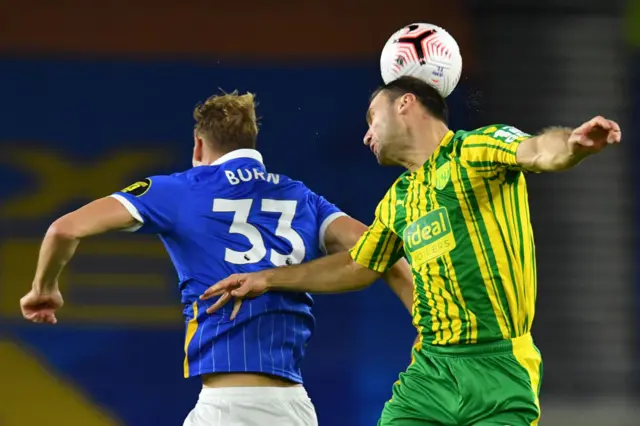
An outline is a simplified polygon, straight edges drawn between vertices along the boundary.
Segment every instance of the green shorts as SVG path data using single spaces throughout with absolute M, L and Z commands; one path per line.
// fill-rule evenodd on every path
M 494 343 L 446 347 L 423 345 L 420 349 L 414 348 L 412 363 L 393 386 L 392 399 L 385 404 L 378 426 L 534 426 L 538 424 L 540 413 L 538 397 L 542 373 L 542 363 L 540 354 L 533 342 L 531 334 L 516 338 Z

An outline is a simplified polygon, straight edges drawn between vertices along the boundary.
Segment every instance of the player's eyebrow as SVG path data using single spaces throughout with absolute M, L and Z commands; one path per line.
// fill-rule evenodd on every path
M 369 125 L 371 122 L 372 113 L 371 112 L 371 108 L 368 108 L 366 115 L 366 120 Z

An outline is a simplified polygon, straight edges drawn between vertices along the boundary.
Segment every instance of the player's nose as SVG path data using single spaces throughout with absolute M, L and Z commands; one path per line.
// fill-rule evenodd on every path
M 373 138 L 373 135 L 370 129 L 366 132 L 366 133 L 363 139 L 364 144 L 368 147 L 371 143 Z

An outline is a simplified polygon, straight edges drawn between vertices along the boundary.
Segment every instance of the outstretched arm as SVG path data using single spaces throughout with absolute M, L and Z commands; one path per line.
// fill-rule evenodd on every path
M 550 128 L 539 135 L 522 141 L 518 148 L 516 157 L 519 165 L 526 170 L 537 172 L 545 172 L 560 171 L 572 168 L 588 156 L 599 152 L 608 145 L 620 143 L 621 137 L 621 131 L 619 126 L 616 122 L 600 117 L 596 117 L 573 130 L 566 128 Z
M 151 189 L 151 177 L 136 183 L 110 196 L 96 200 L 58 219 L 49 227 L 41 246 L 36 271 L 31 291 L 21 299 L 21 309 L 24 317 L 33 322 L 56 323 L 55 311 L 62 306 L 62 297 L 58 289 L 58 278 L 63 269 L 73 256 L 81 239 L 111 231 L 124 230 L 152 233 L 160 233 L 170 229 L 178 204 L 162 195 L 168 193 L 179 193 L 167 177 L 158 177 Z
M 49 228 L 43 240 L 39 254 L 37 267 L 33 285 L 34 290 L 42 293 L 46 293 L 56 289 L 58 278 L 63 268 L 73 256 L 79 243 L 80 239 L 114 230 L 121 230 L 134 226 L 137 222 L 122 204 L 112 197 L 106 197 L 94 201 L 56 220 Z
M 223 306 L 233 297 L 237 297 L 232 314 L 234 318 L 239 309 L 241 298 L 247 298 L 256 297 L 268 291 L 274 290 L 316 293 L 331 293 L 361 289 L 371 284 L 382 275 L 355 262 L 348 251 L 344 251 L 317 259 L 303 264 L 268 269 L 253 273 L 231 275 L 210 287 L 201 295 L 200 299 L 205 300 L 220 296 L 218 300 L 207 309 L 207 313 L 214 313 Z
M 304 264 L 275 268 L 249 274 L 236 274 L 218 282 L 203 293 L 201 297 L 204 300 L 218 296 L 222 296 L 207 311 L 212 313 L 228 302 L 231 297 L 255 297 L 269 290 L 293 291 L 317 293 L 331 293 L 361 289 L 371 284 L 394 266 L 402 256 L 402 243 L 398 236 L 386 227 L 377 217 L 373 224 L 362 236 L 351 250 L 339 252 Z M 402 292 L 403 296 L 406 301 L 406 292 Z M 337 243 L 330 244 L 335 248 Z
M 102 198 L 56 220 L 49 228 L 42 243 L 39 254 L 35 277 L 32 283 L 32 288 L 20 301 L 21 310 L 24 318 L 35 323 L 42 323 L 53 324 L 57 323 L 56 311 L 63 306 L 63 300 L 58 287 L 58 278 L 62 270 L 74 255 L 81 238 L 106 232 L 111 230 L 124 229 L 135 224 L 135 220 L 127 210 L 117 201 L 111 198 Z

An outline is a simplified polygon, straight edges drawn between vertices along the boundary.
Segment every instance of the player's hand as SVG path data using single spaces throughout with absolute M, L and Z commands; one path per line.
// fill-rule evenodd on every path
M 251 298 L 259 296 L 265 293 L 268 288 L 267 275 L 263 272 L 246 274 L 234 274 L 220 281 L 206 290 L 200 298 L 202 300 L 207 300 L 215 297 L 220 296 L 216 303 L 207 309 L 207 313 L 211 313 L 215 312 L 227 303 L 230 299 L 234 297 L 240 300 L 244 298 Z M 234 304 L 234 311 L 237 309 Z
M 206 312 L 209 314 L 211 314 L 215 312 L 223 306 L 227 304 L 233 297 L 230 292 L 225 292 L 216 302 L 213 306 L 209 307 Z M 243 298 L 237 297 L 234 301 L 234 305 L 230 316 L 230 320 L 234 320 L 238 314 L 243 302 Z M 202 300 L 206 300 L 202 295 L 201 297 Z
M 24 318 L 35 323 L 56 324 L 57 319 L 54 313 L 63 306 L 64 302 L 61 293 L 58 289 L 45 293 L 39 292 L 33 289 L 20 300 L 21 311 Z
M 607 146 L 620 143 L 621 139 L 621 131 L 620 127 L 616 122 L 597 116 L 575 129 L 571 134 L 569 138 L 569 146 L 574 154 L 588 155 L 598 153 Z

